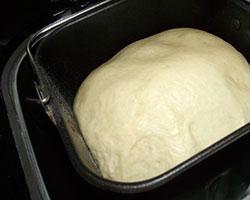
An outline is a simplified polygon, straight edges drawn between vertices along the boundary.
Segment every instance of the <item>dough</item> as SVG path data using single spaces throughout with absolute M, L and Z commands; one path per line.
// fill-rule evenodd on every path
M 105 178 L 117 181 L 128 182 L 140 181 L 154 177 L 167 171 L 246 124 L 250 121 L 250 76 L 249 65 L 245 58 L 231 45 L 219 38 L 204 31 L 186 28 L 179 28 L 166 31 L 131 44 L 122 50 L 110 60 L 92 72 L 83 82 L 75 98 L 74 105 L 74 111 L 80 127 L 82 134 L 98 164 L 102 174 Z

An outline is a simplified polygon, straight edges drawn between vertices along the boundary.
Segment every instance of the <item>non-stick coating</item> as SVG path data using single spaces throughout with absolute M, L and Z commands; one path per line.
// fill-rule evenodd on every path
M 51 99 L 48 106 L 54 117 L 57 126 L 73 163 L 79 174 L 90 182 L 100 187 L 119 192 L 140 192 L 155 188 L 169 181 L 184 171 L 217 151 L 248 132 L 248 126 L 233 134 L 220 143 L 206 150 L 205 154 L 201 154 L 197 156 L 192 160 L 157 178 L 143 182 L 131 184 L 117 183 L 103 179 L 99 176 L 94 175 L 98 171 L 89 165 L 87 168 L 85 164 L 81 162 L 74 146 L 75 142 L 71 134 L 80 136 L 78 127 L 75 123 L 75 119 L 72 110 L 73 101 L 77 90 L 84 79 L 90 72 L 101 64 L 109 59 L 122 48 L 132 42 L 167 29 L 179 27 L 190 27 L 202 29 L 217 34 L 233 44 L 247 56 L 249 56 L 250 46 L 249 38 L 245 37 L 235 37 L 245 33 L 244 30 L 239 30 L 235 17 L 241 16 L 241 26 L 248 24 L 249 18 L 246 11 L 241 10 L 232 3 L 225 1 L 205 0 L 140 0 L 124 1 L 110 1 L 107 5 L 94 10 L 88 16 L 84 16 L 76 21 L 67 24 L 44 39 L 39 46 L 36 52 L 36 58 L 38 65 L 44 73 L 46 81 L 44 83 L 48 86 Z M 222 12 L 223 9 L 228 12 Z M 84 148 L 88 149 L 86 145 Z

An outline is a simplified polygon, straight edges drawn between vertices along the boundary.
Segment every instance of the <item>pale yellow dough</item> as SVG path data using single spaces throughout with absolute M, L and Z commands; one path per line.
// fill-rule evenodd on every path
M 122 50 L 110 60 L 92 72 L 83 82 L 75 98 L 74 109 L 81 131 L 99 166 L 102 174 L 105 178 L 125 182 L 140 181 L 154 177 L 167 171 L 244 125 L 250 121 L 250 76 L 249 65 L 244 57 L 232 46 L 218 37 L 200 30 L 181 28 L 166 31 L 131 44 Z

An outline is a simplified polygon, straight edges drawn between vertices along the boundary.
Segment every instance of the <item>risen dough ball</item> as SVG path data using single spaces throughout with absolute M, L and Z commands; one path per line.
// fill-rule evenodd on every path
M 97 161 L 103 176 L 109 179 L 125 182 L 139 181 L 154 177 L 163 173 L 184 161 L 244 125 L 250 121 L 250 76 L 249 65 L 244 57 L 232 46 L 214 35 L 195 29 L 182 28 L 170 30 L 136 42 L 126 47 L 111 59 L 92 72 L 81 85 L 74 102 L 74 110 L 83 136 Z

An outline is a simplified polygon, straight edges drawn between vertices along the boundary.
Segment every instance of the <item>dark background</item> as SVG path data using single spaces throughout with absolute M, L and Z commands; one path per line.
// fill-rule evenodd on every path
M 86 0 L 77 1 L 65 0 L 14 0 L 10 1 L 1 1 L 0 6 L 0 74 L 1 74 L 4 66 L 10 55 L 21 41 L 22 41 L 32 33 L 53 21 L 57 20 L 62 15 L 68 12 L 75 12 L 83 4 L 87 2 Z M 13 138 L 8 121 L 5 107 L 2 98 L 1 89 L 0 91 L 0 195 L 0 199 L 13 200 L 29 199 L 27 188 L 22 170 Z
M 1 72 L 10 54 L 22 40 L 36 28 L 49 20 L 50 4 L 49 0 L 36 1 L 38 0 L 25 0 L 21 1 L 17 0 L 11 1 L 2 1 L 0 5 L 0 72 Z M 1 197 L 9 200 L 24 199 L 28 199 L 29 197 L 23 173 L 17 153 L 13 137 L 11 133 L 10 127 L 8 122 L 6 110 L 1 95 L 0 100 L 0 118 L 1 122 L 0 129 L 0 191 Z

